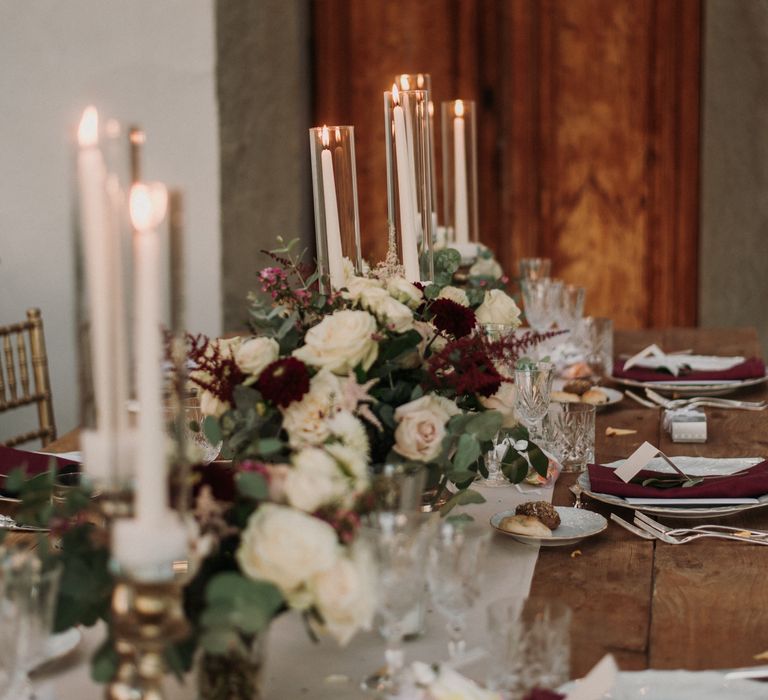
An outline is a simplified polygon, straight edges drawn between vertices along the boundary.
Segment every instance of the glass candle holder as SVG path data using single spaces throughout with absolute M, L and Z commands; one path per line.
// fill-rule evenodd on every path
M 346 277 L 345 259 L 357 275 L 362 270 L 354 142 L 354 128 L 350 126 L 313 127 L 309 132 L 313 187 L 318 271 L 321 276 L 321 286 L 337 290 L 344 286 Z
M 424 90 L 401 91 L 393 84 L 393 91 L 384 92 L 385 123 L 388 187 L 388 204 L 389 224 L 392 238 L 389 254 L 396 253 L 398 262 L 406 279 L 411 282 L 430 281 L 434 278 L 433 249 L 434 235 L 432 209 L 431 135 L 428 108 L 428 93 Z
M 444 201 L 444 215 L 449 240 L 459 246 L 476 243 L 479 239 L 478 222 L 476 110 L 474 101 L 454 100 L 442 103 L 442 145 Z
M 440 240 L 438 220 L 438 185 L 435 155 L 435 144 L 436 132 L 434 120 L 435 108 L 434 104 L 431 75 L 427 73 L 410 73 L 396 75 L 394 81 L 400 90 L 425 90 L 427 94 L 427 108 L 430 125 L 430 162 L 432 185 L 432 205 L 431 209 L 433 222 L 433 232 L 436 237 L 436 242 Z

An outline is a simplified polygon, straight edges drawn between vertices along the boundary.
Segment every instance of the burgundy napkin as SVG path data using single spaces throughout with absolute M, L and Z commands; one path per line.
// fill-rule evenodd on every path
M 52 454 L 39 454 L 3 446 L 0 446 L 0 495 L 8 495 L 4 488 L 5 477 L 14 469 L 20 467 L 25 467 L 27 474 L 31 476 L 47 471 L 51 460 L 53 460 L 57 471 L 79 471 L 79 463 L 72 460 L 60 458 Z
M 588 464 L 590 487 L 593 492 L 633 498 L 751 498 L 768 494 L 768 459 L 736 474 L 713 478 L 709 477 L 697 486 L 689 487 L 660 488 L 633 483 L 624 483 L 615 473 L 614 469 L 600 465 Z M 660 472 L 643 470 L 635 477 L 641 479 L 658 477 Z
M 525 696 L 524 700 L 564 700 L 566 696 L 551 690 L 541 689 L 534 689 Z
M 632 367 L 625 371 L 623 361 L 617 361 L 614 365 L 613 376 L 642 382 L 663 381 L 669 382 L 699 380 L 706 380 L 718 381 L 751 379 L 765 376 L 765 364 L 761 359 L 753 357 L 727 370 L 713 371 L 699 371 L 682 373 L 677 377 L 666 371 L 658 371 L 641 367 Z

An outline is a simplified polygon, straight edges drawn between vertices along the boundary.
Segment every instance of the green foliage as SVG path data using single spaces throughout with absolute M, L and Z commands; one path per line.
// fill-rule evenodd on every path
M 263 501 L 268 499 L 269 493 L 268 484 L 265 478 L 261 474 L 253 472 L 242 472 L 236 476 L 236 483 L 238 491 L 244 497 L 258 501 Z

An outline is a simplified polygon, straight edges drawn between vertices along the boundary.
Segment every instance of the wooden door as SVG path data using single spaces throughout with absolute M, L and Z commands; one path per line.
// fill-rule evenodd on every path
M 315 0 L 314 7 L 315 122 L 355 125 L 361 224 L 365 255 L 377 260 L 386 249 L 386 189 L 382 93 L 400 72 L 430 72 L 435 103 L 458 97 L 478 102 L 479 167 L 481 236 L 512 275 L 521 256 L 551 256 L 556 276 L 588 286 L 587 312 L 613 317 L 619 327 L 686 325 L 696 322 L 698 255 L 700 0 Z

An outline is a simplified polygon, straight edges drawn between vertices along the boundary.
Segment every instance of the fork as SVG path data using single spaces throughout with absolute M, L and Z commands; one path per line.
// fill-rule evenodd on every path
M 646 396 L 655 403 L 667 409 L 673 409 L 687 407 L 696 407 L 701 406 L 710 407 L 729 408 L 760 411 L 765 409 L 768 405 L 765 401 L 755 402 L 742 401 L 715 397 L 695 397 L 683 399 L 667 399 L 651 389 L 646 387 L 645 390 Z
M 708 538 L 715 539 L 721 539 L 741 542 L 745 542 L 754 544 L 768 546 L 768 540 L 752 539 L 721 533 L 707 532 L 697 531 L 686 536 L 678 537 L 672 536 L 661 530 L 655 528 L 651 525 L 640 519 L 635 516 L 634 525 L 654 536 L 659 540 L 665 543 L 674 545 L 683 544 L 700 539 Z
M 722 525 L 716 523 L 710 524 L 703 524 L 685 528 L 686 527 L 673 528 L 665 525 L 651 518 L 640 511 L 635 511 L 635 517 L 644 521 L 650 526 L 663 532 L 668 535 L 673 536 L 682 535 L 686 533 L 711 532 L 714 534 L 743 533 L 748 533 L 740 537 L 741 539 L 760 538 L 764 538 L 768 537 L 768 531 L 737 527 Z

